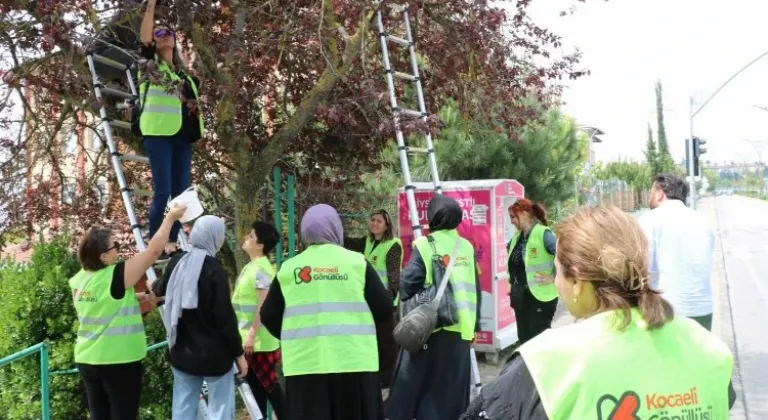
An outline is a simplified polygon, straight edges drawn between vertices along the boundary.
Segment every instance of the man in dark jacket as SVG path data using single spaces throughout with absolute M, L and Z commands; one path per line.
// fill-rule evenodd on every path
M 219 217 L 204 216 L 196 221 L 190 236 L 193 247 L 190 252 L 174 255 L 170 261 L 162 279 L 153 284 L 152 289 L 157 296 L 165 296 L 164 321 L 168 335 L 170 360 L 174 376 L 173 403 L 173 419 L 193 419 L 198 417 L 199 394 L 204 380 L 208 386 L 208 419 L 232 420 L 235 410 L 234 395 L 233 362 L 237 363 L 240 377 L 246 377 L 247 368 L 235 313 L 231 303 L 228 275 L 215 256 L 224 242 L 224 223 Z

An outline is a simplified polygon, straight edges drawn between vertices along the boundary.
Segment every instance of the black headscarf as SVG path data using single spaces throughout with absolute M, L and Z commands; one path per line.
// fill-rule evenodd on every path
M 435 194 L 428 205 L 427 215 L 430 231 L 433 232 L 444 230 L 456 229 L 462 221 L 462 212 L 459 204 L 453 199 L 441 194 Z

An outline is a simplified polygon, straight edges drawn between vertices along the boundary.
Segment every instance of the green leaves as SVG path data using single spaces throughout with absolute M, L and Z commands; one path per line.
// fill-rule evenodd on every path
M 0 337 L 0 357 L 8 355 L 46 340 L 51 346 L 50 355 L 50 371 L 74 368 L 73 350 L 76 338 L 77 320 L 68 281 L 80 268 L 77 260 L 68 247 L 68 239 L 60 236 L 48 242 L 41 241 L 35 248 L 31 261 L 27 264 L 20 264 L 7 261 L 0 263 Z M 40 366 L 38 357 L 31 356 L 0 368 L 0 419 L 8 420 L 40 418 Z M 172 376 L 165 360 L 165 350 L 156 350 L 145 359 L 144 383 L 142 395 L 142 419 L 170 419 Z M 87 419 L 87 402 L 84 389 L 80 385 L 79 374 L 62 375 L 50 375 L 51 405 L 52 419 Z M 145 320 L 149 343 L 165 340 L 165 334 L 157 313 L 151 313 Z
M 521 142 L 511 141 L 503 131 L 492 125 L 462 118 L 456 101 L 448 100 L 438 113 L 444 126 L 435 140 L 435 145 L 439 172 L 442 180 L 500 179 L 509 178 L 519 180 L 526 188 L 526 196 L 549 207 L 575 197 L 577 179 L 585 161 L 587 148 L 586 139 L 579 135 L 572 120 L 554 109 L 544 114 L 543 121 L 532 123 L 520 133 Z M 395 144 L 391 145 L 382 154 L 383 168 L 377 174 L 364 177 L 368 189 L 377 192 L 391 191 L 403 183 Z M 416 181 L 427 181 L 431 179 L 426 157 L 412 157 L 410 161 L 412 177 Z M 415 138 L 410 138 L 410 144 L 419 144 Z

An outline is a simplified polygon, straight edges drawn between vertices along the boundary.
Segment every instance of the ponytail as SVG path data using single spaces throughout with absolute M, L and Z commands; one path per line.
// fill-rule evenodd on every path
M 670 303 L 662 297 L 660 293 L 649 286 L 645 286 L 640 293 L 638 300 L 638 309 L 647 323 L 649 330 L 660 328 L 667 322 L 674 318 L 674 312 Z
M 534 215 L 539 221 L 539 222 L 547 227 L 548 223 L 546 212 L 544 208 L 538 203 L 534 203 L 532 206 L 532 210 Z

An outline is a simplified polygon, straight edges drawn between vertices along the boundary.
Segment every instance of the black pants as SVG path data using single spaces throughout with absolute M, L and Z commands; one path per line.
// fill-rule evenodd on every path
M 267 407 L 267 400 L 272 408 L 273 412 L 279 420 L 288 419 L 285 415 L 285 394 L 279 382 L 276 383 L 271 393 L 268 393 L 263 387 L 260 380 L 257 378 L 255 373 L 249 368 L 246 379 L 256 400 L 262 414 L 266 419 Z
M 536 336 L 545 330 L 551 328 L 551 324 L 557 307 L 557 299 L 547 302 L 540 301 L 534 297 L 527 286 L 522 286 L 517 283 L 513 283 L 511 290 L 511 305 L 515 312 L 518 331 L 519 343 L 523 344 Z
M 132 363 L 104 365 L 77 364 L 79 371 L 87 392 L 90 415 L 90 420 L 134 420 L 138 419 L 139 404 L 142 382 L 142 361 L 132 362 Z

